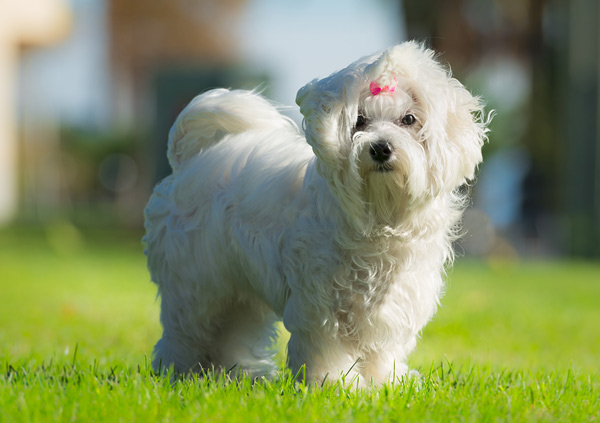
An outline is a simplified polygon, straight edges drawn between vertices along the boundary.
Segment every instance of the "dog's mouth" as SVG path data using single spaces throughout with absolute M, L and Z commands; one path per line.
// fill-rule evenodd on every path
M 380 164 L 376 166 L 375 171 L 378 173 L 386 173 L 391 172 L 394 170 L 392 165 L 390 163 L 386 162 L 387 163 Z

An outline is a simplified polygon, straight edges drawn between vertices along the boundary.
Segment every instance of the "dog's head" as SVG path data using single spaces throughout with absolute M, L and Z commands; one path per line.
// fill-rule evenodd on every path
M 445 192 L 451 192 L 474 176 L 477 165 L 482 159 L 481 148 L 485 139 L 486 129 L 481 101 L 474 97 L 435 60 L 433 52 L 414 42 L 407 42 L 370 57 L 365 58 L 326 78 L 312 81 L 299 91 L 296 100 L 305 119 L 306 136 L 318 159 L 318 171 L 328 182 L 347 214 L 357 222 L 367 217 L 381 224 L 395 226 L 406 208 L 429 201 Z

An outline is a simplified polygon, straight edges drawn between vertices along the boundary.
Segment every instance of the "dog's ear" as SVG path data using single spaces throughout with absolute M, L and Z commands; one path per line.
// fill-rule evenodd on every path
M 436 184 L 439 190 L 451 190 L 473 179 L 478 166 L 482 160 L 482 147 L 487 139 L 488 125 L 492 115 L 485 116 L 484 106 L 480 98 L 473 95 L 458 81 L 447 74 L 444 88 L 440 86 L 437 99 L 432 107 L 431 113 L 440 116 L 440 119 L 431 119 L 424 129 L 430 151 L 430 166 L 436 178 Z
M 478 165 L 482 160 L 482 154 L 481 150 L 484 143 L 487 139 L 488 125 L 492 116 L 491 114 L 486 118 L 483 104 L 480 98 L 473 95 L 457 81 L 453 80 L 450 86 L 449 100 L 446 127 L 446 131 L 448 142 L 453 144 L 461 158 L 458 170 L 458 174 L 463 176 L 465 180 L 469 180 L 473 179 Z
M 314 88 L 317 84 L 317 79 L 313 80 L 304 86 L 297 92 L 296 99 L 296 104 L 300 107 L 300 111 L 306 120 L 312 109 L 309 104 L 313 103 L 312 97 L 314 90 Z
M 335 162 L 342 157 L 340 144 L 339 121 L 344 108 L 343 97 L 343 86 L 339 86 L 343 79 L 333 75 L 331 77 L 319 80 L 315 79 L 300 89 L 297 94 L 296 103 L 300 106 L 300 110 L 304 117 L 304 128 L 307 141 L 313 148 L 314 153 L 319 159 L 333 167 Z
M 305 119 L 304 129 L 307 141 L 317 158 L 316 170 L 327 182 L 349 221 L 359 232 L 365 232 L 368 222 L 362 221 L 366 214 L 364 210 L 365 205 L 359 194 L 362 188 L 361 179 L 354 176 L 348 168 L 356 165 L 349 160 L 351 145 L 349 141 L 350 136 L 349 116 L 353 112 L 355 118 L 357 106 L 353 108 L 351 112 L 348 106 L 348 96 L 353 96 L 352 92 L 348 92 L 348 85 L 353 88 L 353 80 L 349 77 L 350 67 L 324 79 L 314 80 L 299 90 L 296 100 Z
M 331 115 L 337 107 L 340 108 L 343 106 L 344 90 L 344 78 L 336 74 L 334 74 L 329 77 L 322 79 L 314 79 L 299 90 L 296 96 L 296 104 L 300 107 L 300 111 L 304 117 L 307 123 L 314 119 L 318 119 L 326 115 Z

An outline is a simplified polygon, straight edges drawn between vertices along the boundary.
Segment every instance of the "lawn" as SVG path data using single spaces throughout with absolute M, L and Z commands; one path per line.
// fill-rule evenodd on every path
M 421 372 L 421 380 L 403 380 L 383 388 L 364 391 L 339 386 L 311 387 L 294 380 L 294 375 L 282 370 L 281 378 L 273 381 L 229 381 L 222 377 L 197 378 L 173 381 L 153 375 L 149 368 L 150 352 L 160 333 L 155 288 L 149 281 L 138 235 L 112 231 L 80 232 L 64 222 L 41 229 L 14 229 L 0 231 L 0 422 L 39 421 L 78 421 L 143 422 L 162 421 L 261 422 L 498 421 L 588 422 L 600 420 L 600 263 L 580 262 L 484 262 L 459 259 L 450 274 L 442 308 L 424 332 L 410 363 Z

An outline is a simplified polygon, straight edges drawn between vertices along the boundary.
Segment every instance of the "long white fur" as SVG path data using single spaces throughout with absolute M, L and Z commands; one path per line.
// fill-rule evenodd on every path
M 165 332 L 155 348 L 153 366 L 158 369 L 172 365 L 181 373 L 209 368 L 238 369 L 254 376 L 271 375 L 275 369 L 271 345 L 276 334 L 274 323 L 280 318 L 291 335 L 288 347 L 288 364 L 295 373 L 305 364 L 308 380 L 318 381 L 357 377 L 364 383 L 385 383 L 408 372 L 407 357 L 416 345 L 417 336 L 436 311 L 443 289 L 444 266 L 453 260 L 452 245 L 465 201 L 458 188 L 474 176 L 487 130 L 481 103 L 434 60 L 434 53 L 411 41 L 358 61 L 327 78 L 312 81 L 299 91 L 297 101 L 305 118 L 305 136 L 269 102 L 254 92 L 217 89 L 198 96 L 181 112 L 170 133 L 168 156 L 174 172 L 156 187 L 146 209 L 146 235 L 144 239 L 149 268 L 161 296 L 161 321 Z M 371 143 L 385 139 L 394 149 L 389 172 L 382 172 L 369 153 Z M 368 86 L 372 82 L 397 84 L 395 91 L 372 95 Z M 362 131 L 354 127 L 359 112 L 367 117 L 369 123 Z M 418 121 L 409 127 L 400 122 L 409 111 Z

